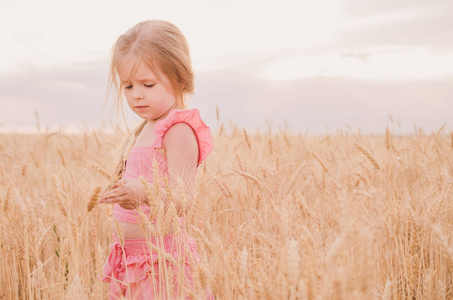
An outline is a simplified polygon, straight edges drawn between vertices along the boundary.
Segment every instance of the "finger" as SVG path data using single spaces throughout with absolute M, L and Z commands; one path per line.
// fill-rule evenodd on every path
M 137 208 L 138 207 L 140 203 L 135 199 L 131 199 L 129 195 L 125 194 L 123 195 L 118 197 L 117 200 L 118 201 L 117 203 L 124 208 L 131 209 Z
M 122 204 L 124 202 L 128 202 L 125 197 L 125 195 L 120 195 L 122 196 L 116 195 L 114 196 L 112 196 L 112 197 L 100 200 L 99 203 L 106 204 Z
M 110 193 L 110 194 L 105 196 L 100 199 L 99 203 L 116 203 L 118 201 L 122 201 L 118 198 L 123 195 L 116 193 L 118 192 L 113 192 L 115 193 Z
M 112 190 L 108 191 L 101 196 L 101 199 L 107 199 L 125 195 L 127 192 L 127 191 L 118 187 Z
M 98 202 L 100 203 L 104 203 L 109 204 L 116 203 L 120 204 L 124 202 L 129 202 L 128 198 L 125 196 L 127 196 L 127 192 L 125 191 L 120 191 L 120 194 L 117 189 L 116 192 L 113 194 L 105 198 L 103 198 Z
M 105 193 L 100 197 L 100 202 L 116 197 L 116 194 L 118 194 L 114 191 L 110 191 Z
M 110 189 L 113 189 L 119 187 L 118 183 L 116 182 L 115 182 L 111 184 Z
M 99 203 L 102 204 L 113 204 L 117 203 L 117 199 L 116 198 L 112 198 L 110 199 L 100 200 Z

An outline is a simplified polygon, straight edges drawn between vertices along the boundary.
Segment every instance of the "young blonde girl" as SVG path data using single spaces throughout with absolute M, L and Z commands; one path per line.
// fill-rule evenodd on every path
M 102 281 L 109 282 L 109 300 L 124 297 L 131 299 L 157 299 L 190 298 L 195 295 L 193 279 L 194 267 L 200 259 L 195 240 L 187 234 L 183 227 L 185 215 L 191 204 L 198 165 L 208 156 L 213 146 L 209 127 L 204 124 L 197 109 L 187 109 L 184 96 L 194 92 L 193 75 L 188 44 L 184 36 L 176 26 L 166 21 L 153 20 L 138 23 L 118 38 L 112 49 L 110 81 L 118 91 L 118 106 L 122 105 L 123 94 L 129 106 L 143 121 L 133 132 L 116 170 L 117 179 L 101 197 L 100 203 L 113 204 L 113 241 L 108 258 L 104 265 Z

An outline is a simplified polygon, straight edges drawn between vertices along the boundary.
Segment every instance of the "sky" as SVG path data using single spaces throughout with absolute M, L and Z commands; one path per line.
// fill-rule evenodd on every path
M 234 124 L 252 131 L 266 131 L 269 127 L 311 134 L 328 134 L 343 131 L 383 134 L 388 125 L 393 134 L 413 134 L 418 127 L 427 132 L 435 132 L 444 125 L 444 134 L 453 130 L 453 16 L 453 2 L 449 0 L 362 0 L 274 1 L 236 0 L 104 1 L 0 0 L 0 34 L 2 38 L 0 50 L 0 132 L 36 130 L 38 119 L 41 128 L 71 128 L 77 130 L 114 126 L 122 123 L 107 92 L 108 64 L 110 49 L 118 36 L 137 23 L 149 19 L 169 20 L 180 28 L 189 42 L 195 74 L 195 94 L 189 98 L 188 106 L 198 108 L 205 123 L 214 130 L 223 122 L 228 127 Z M 139 120 L 126 106 L 127 123 L 132 126 Z M 216 118 L 216 106 L 220 113 L 220 123 Z

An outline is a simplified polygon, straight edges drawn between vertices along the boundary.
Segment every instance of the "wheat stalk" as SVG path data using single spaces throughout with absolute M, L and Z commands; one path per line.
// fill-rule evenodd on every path
M 323 169 L 326 174 L 328 170 L 327 168 L 321 159 L 313 152 L 311 152 L 312 154 L 318 162 L 319 162 Z
M 362 146 L 355 142 L 354 143 L 354 144 L 359 151 L 372 163 L 375 168 L 375 169 L 379 170 L 380 168 L 379 164 L 377 162 L 371 154 L 365 150 Z
M 382 298 L 382 300 L 391 300 L 392 298 L 392 282 L 389 280 L 387 280 L 385 286 Z
M 437 225 L 432 225 L 432 230 L 444 255 L 450 267 L 453 268 L 453 250 L 448 243 L 448 242 L 445 236 L 442 232 L 441 228 Z
M 119 223 L 118 219 L 114 218 L 113 218 L 115 229 L 120 244 L 124 249 L 124 235 Z
M 137 208 L 140 228 L 146 238 L 162 239 L 170 227 L 182 238 L 185 234 L 178 221 L 187 206 L 186 224 L 188 233 L 198 244 L 182 244 L 169 251 L 153 242 L 146 249 L 159 259 L 144 280 L 151 282 L 157 277 L 161 278 L 162 290 L 156 290 L 156 297 L 174 297 L 191 295 L 195 299 L 207 297 L 202 287 L 209 287 L 219 299 L 419 299 L 448 299 L 451 295 L 451 281 L 453 269 L 453 250 L 449 219 L 451 213 L 453 132 L 440 131 L 427 135 L 417 128 L 420 134 L 394 139 L 388 126 L 381 135 L 355 137 L 341 132 L 335 135 L 312 137 L 281 132 L 276 135 L 246 132 L 250 143 L 249 149 L 243 129 L 232 125 L 232 134 L 228 134 L 227 123 L 221 136 L 215 131 L 213 151 L 210 155 L 209 168 L 199 169 L 194 197 L 179 181 L 177 186 L 170 185 L 168 177 L 159 177 L 162 199 L 155 199 L 152 180 L 142 182 L 157 224 L 141 208 Z M 87 131 L 84 143 L 62 133 L 54 133 L 55 145 L 46 142 L 47 133 L 32 136 L 0 135 L 0 242 L 2 249 L 0 262 L 0 298 L 9 299 L 20 297 L 40 299 L 60 299 L 77 296 L 76 287 L 85 298 L 102 299 L 108 296 L 94 274 L 100 274 L 109 254 L 108 233 L 112 228 L 117 231 L 119 243 L 129 243 L 128 229 L 121 235 L 116 222 L 110 225 L 111 204 L 97 209 L 94 192 L 108 176 L 97 171 L 102 166 L 106 171 L 114 167 L 113 147 L 123 134 L 119 131 L 110 136 L 99 133 L 98 148 Z M 321 165 L 320 174 L 301 174 L 308 158 Z M 89 210 L 96 210 L 96 218 L 88 219 L 86 226 L 81 224 Z M 57 152 L 59 147 L 64 150 L 65 167 Z M 347 146 L 355 140 L 365 151 Z M 372 159 L 377 162 L 380 172 L 376 173 Z M 124 287 L 131 287 L 133 283 L 123 280 Z M 145 166 L 143 175 L 153 176 Z M 83 186 L 94 187 L 87 194 Z M 397 157 L 389 155 L 392 148 Z M 52 162 L 54 152 L 58 161 Z
M 27 174 L 27 165 L 23 162 L 22 161 L 21 176 L 21 177 L 25 177 Z
M 250 151 L 251 149 L 250 139 L 247 133 L 245 127 L 243 130 L 244 137 L 247 145 L 249 149 Z
M 58 148 L 58 152 L 62 163 L 64 168 L 66 168 L 66 163 L 63 152 L 61 148 Z
M 112 179 L 114 178 L 105 171 L 100 168 L 100 166 L 94 164 L 89 167 L 94 170 L 110 181 L 114 180 Z
M 57 203 L 58 206 L 64 217 L 68 217 L 67 211 L 64 203 L 60 193 L 57 193 L 56 197 Z
M 83 141 L 84 149 L 87 150 L 88 150 L 88 138 L 86 133 L 84 133 L 83 136 Z
M 7 211 L 9 207 L 9 203 L 11 196 L 12 185 L 10 184 L 9 183 L 7 190 L 3 204 L 3 211 L 5 212 Z
M 94 209 L 94 207 L 98 204 L 100 196 L 101 191 L 101 187 L 99 186 L 97 186 L 94 190 L 91 197 L 90 196 L 90 200 L 87 206 L 87 212 L 89 212 Z
M 451 146 L 453 149 L 453 132 L 450 132 L 451 142 Z
M 386 135 L 385 133 L 386 139 L 385 139 L 386 141 L 386 147 L 389 152 L 390 148 L 390 133 L 388 125 L 386 129 Z
M 289 239 L 288 244 L 288 276 L 291 284 L 291 288 L 296 288 L 299 283 L 299 271 L 300 257 L 298 247 L 298 242 L 293 239 Z

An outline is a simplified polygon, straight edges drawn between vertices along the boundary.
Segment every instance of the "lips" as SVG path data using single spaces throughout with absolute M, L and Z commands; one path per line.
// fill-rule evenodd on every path
M 147 106 L 137 106 L 134 108 L 145 108 L 149 106 Z

